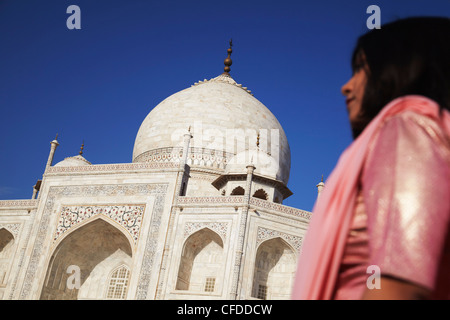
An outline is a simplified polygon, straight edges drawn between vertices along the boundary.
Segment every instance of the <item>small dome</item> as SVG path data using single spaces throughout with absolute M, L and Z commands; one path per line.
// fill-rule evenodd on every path
M 76 166 L 80 166 L 93 165 L 82 156 L 80 155 L 76 155 L 78 156 L 68 157 L 54 165 L 56 167 L 63 167 Z
M 286 135 L 281 125 L 271 111 L 252 95 L 248 89 L 237 83 L 227 74 L 222 74 L 217 77 L 209 80 L 201 81 L 188 88 L 169 96 L 152 110 L 143 121 L 136 136 L 133 153 L 133 162 L 148 162 L 154 154 L 158 154 L 166 150 L 181 150 L 183 146 L 183 136 L 190 127 L 193 138 L 190 144 L 191 152 L 207 152 L 216 155 L 220 153 L 226 158 L 224 162 L 228 162 L 230 158 L 243 151 L 256 148 L 257 134 L 261 136 L 262 149 L 266 149 L 274 154 L 279 160 L 279 165 L 275 174 L 277 178 L 287 184 L 290 170 L 290 150 Z

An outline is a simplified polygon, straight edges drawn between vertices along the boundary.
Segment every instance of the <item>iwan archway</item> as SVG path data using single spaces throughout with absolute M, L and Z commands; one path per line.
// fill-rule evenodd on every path
M 5 228 L 0 228 L 0 289 L 6 287 L 8 277 L 9 273 L 9 269 L 12 261 L 12 257 L 14 253 L 14 248 L 15 240 L 13 234 Z M 0 292 L 0 300 L 2 295 L 2 292 Z
M 279 237 L 264 241 L 258 248 L 256 255 L 253 279 L 252 292 L 252 297 L 266 300 L 289 299 L 290 297 L 294 277 L 296 269 L 296 264 L 297 260 L 295 252 L 291 246 L 285 241 Z
M 43 287 L 41 293 L 41 299 L 49 300 L 62 299 L 66 300 L 85 299 L 124 299 L 127 293 L 126 289 L 129 281 L 132 255 L 132 249 L 129 241 L 123 233 L 111 224 L 100 218 L 98 218 L 74 230 L 61 241 L 55 249 L 50 259 Z M 121 273 L 125 278 L 117 282 L 117 268 L 127 271 Z M 76 281 L 79 274 L 79 282 Z M 120 287 L 116 287 L 120 282 Z
M 176 286 L 176 290 L 187 290 L 193 292 L 206 292 L 211 293 L 218 292 L 222 282 L 222 278 L 224 261 L 224 245 L 220 236 L 216 233 L 208 228 L 203 228 L 190 236 L 185 242 L 178 271 L 178 276 Z

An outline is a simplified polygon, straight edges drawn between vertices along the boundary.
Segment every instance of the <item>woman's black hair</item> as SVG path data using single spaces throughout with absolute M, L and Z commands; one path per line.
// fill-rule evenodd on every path
M 425 96 L 435 101 L 443 108 L 450 110 L 450 18 L 438 17 L 415 17 L 398 20 L 381 26 L 381 29 L 373 29 L 359 38 L 352 57 L 352 67 L 354 71 L 367 63 L 367 81 L 363 99 L 359 123 L 353 125 L 353 134 L 355 138 L 380 111 L 384 106 L 394 99 L 403 96 L 412 94 Z

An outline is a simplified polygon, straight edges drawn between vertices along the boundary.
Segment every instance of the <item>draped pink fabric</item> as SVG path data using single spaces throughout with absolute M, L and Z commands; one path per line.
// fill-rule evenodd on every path
M 430 99 L 420 96 L 405 96 L 394 100 L 386 106 L 371 122 L 360 135 L 342 154 L 335 168 L 326 182 L 325 187 L 321 194 L 320 199 L 315 205 L 309 227 L 302 246 L 302 251 L 300 256 L 292 295 L 292 299 L 331 299 L 334 292 L 340 264 L 348 237 L 349 230 L 354 216 L 355 206 L 358 194 L 358 185 L 364 164 L 368 154 L 369 147 L 375 140 L 380 129 L 386 120 L 400 113 L 407 111 L 412 111 L 424 116 L 430 117 L 440 124 L 450 138 L 450 113 L 445 110 L 440 114 L 438 105 Z

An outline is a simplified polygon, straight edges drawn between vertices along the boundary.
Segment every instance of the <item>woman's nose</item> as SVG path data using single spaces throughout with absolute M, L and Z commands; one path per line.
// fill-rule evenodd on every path
M 351 80 L 353 79 L 351 79 L 341 87 L 341 93 L 345 96 L 349 95 L 352 89 L 351 84 Z

